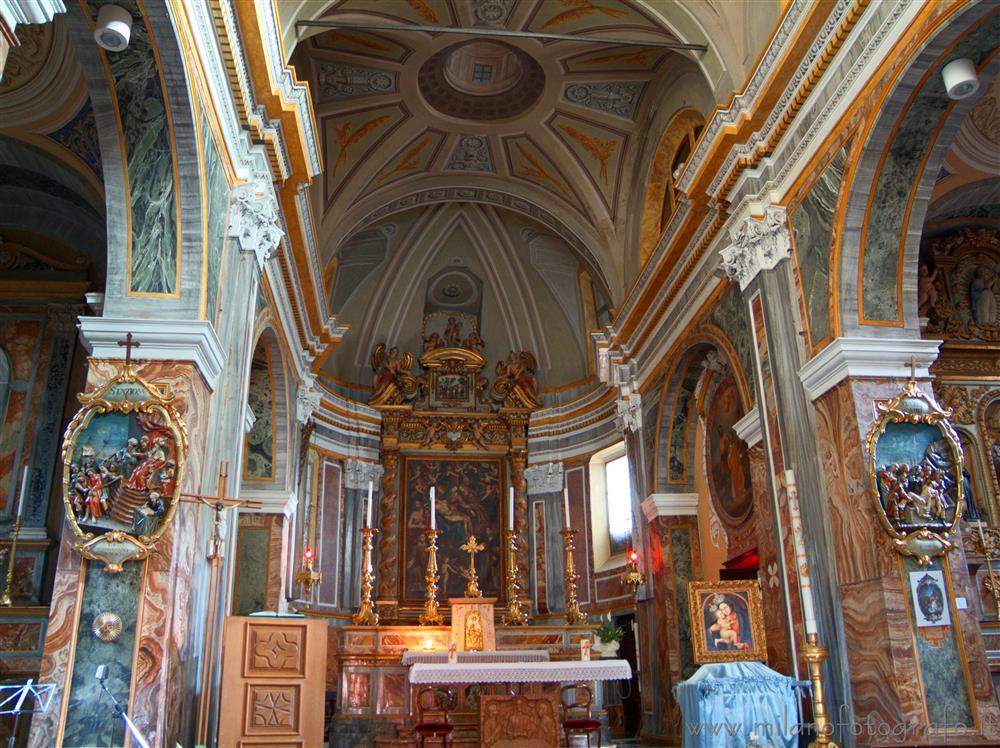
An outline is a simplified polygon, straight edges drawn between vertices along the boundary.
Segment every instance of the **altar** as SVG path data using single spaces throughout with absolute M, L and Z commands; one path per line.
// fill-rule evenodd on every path
M 330 738 L 330 748 L 353 748 L 357 746 L 415 746 L 416 694 L 429 685 L 440 685 L 454 689 L 455 707 L 448 716 L 455 727 L 453 746 L 508 745 L 483 735 L 484 714 L 500 718 L 516 696 L 533 708 L 537 720 L 540 702 L 547 703 L 557 725 L 559 721 L 558 693 L 562 683 L 632 677 L 628 664 L 620 660 L 580 661 L 581 640 L 594 641 L 593 627 L 556 625 L 500 626 L 495 627 L 497 650 L 490 652 L 457 652 L 457 663 L 446 662 L 452 629 L 446 626 L 347 626 L 335 630 L 335 660 L 337 697 Z M 594 717 L 605 721 L 600 688 L 594 690 Z M 535 742 L 531 745 L 556 745 Z

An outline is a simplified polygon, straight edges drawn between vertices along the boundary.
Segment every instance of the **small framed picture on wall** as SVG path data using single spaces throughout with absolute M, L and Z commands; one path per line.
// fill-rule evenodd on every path
M 729 581 L 720 583 L 700 582 L 691 582 L 688 586 L 694 658 L 697 663 L 708 663 L 734 661 L 766 661 L 767 657 L 760 590 L 756 581 Z

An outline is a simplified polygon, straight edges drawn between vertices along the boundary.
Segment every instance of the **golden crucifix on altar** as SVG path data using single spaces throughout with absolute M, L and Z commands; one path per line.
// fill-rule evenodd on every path
M 469 566 L 465 574 L 468 581 L 465 590 L 465 594 L 467 598 L 477 598 L 482 597 L 482 593 L 478 585 L 478 579 L 475 564 L 475 558 L 476 554 L 485 550 L 485 545 L 477 542 L 475 535 L 470 535 L 465 543 L 459 549 L 469 554 Z

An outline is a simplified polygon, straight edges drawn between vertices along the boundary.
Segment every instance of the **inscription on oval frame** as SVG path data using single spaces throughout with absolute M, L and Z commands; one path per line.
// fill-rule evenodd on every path
M 916 558 L 921 565 L 927 565 L 933 557 L 943 555 L 954 547 L 951 538 L 963 516 L 965 500 L 962 467 L 962 448 L 957 434 L 949 422 L 951 410 L 944 410 L 911 379 L 899 394 L 885 402 L 876 402 L 876 419 L 867 435 L 866 444 L 869 455 L 869 479 L 877 513 L 897 552 Z
M 121 571 L 125 562 L 144 559 L 172 521 L 179 499 L 188 443 L 186 429 L 173 404 L 173 396 L 162 386 L 149 383 L 137 375 L 131 365 L 126 363 L 124 370 L 92 393 L 77 395 L 82 406 L 67 428 L 63 442 L 63 496 L 68 520 L 77 537 L 74 546 L 85 558 L 104 562 L 106 571 L 113 574 Z

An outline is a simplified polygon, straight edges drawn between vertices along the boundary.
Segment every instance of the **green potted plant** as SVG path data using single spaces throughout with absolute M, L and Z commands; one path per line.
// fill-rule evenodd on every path
M 606 614 L 600 625 L 595 631 L 597 639 L 593 646 L 594 651 L 598 652 L 603 657 L 615 657 L 618 653 L 620 642 L 624 634 L 624 629 L 620 626 L 614 625 L 609 614 Z

